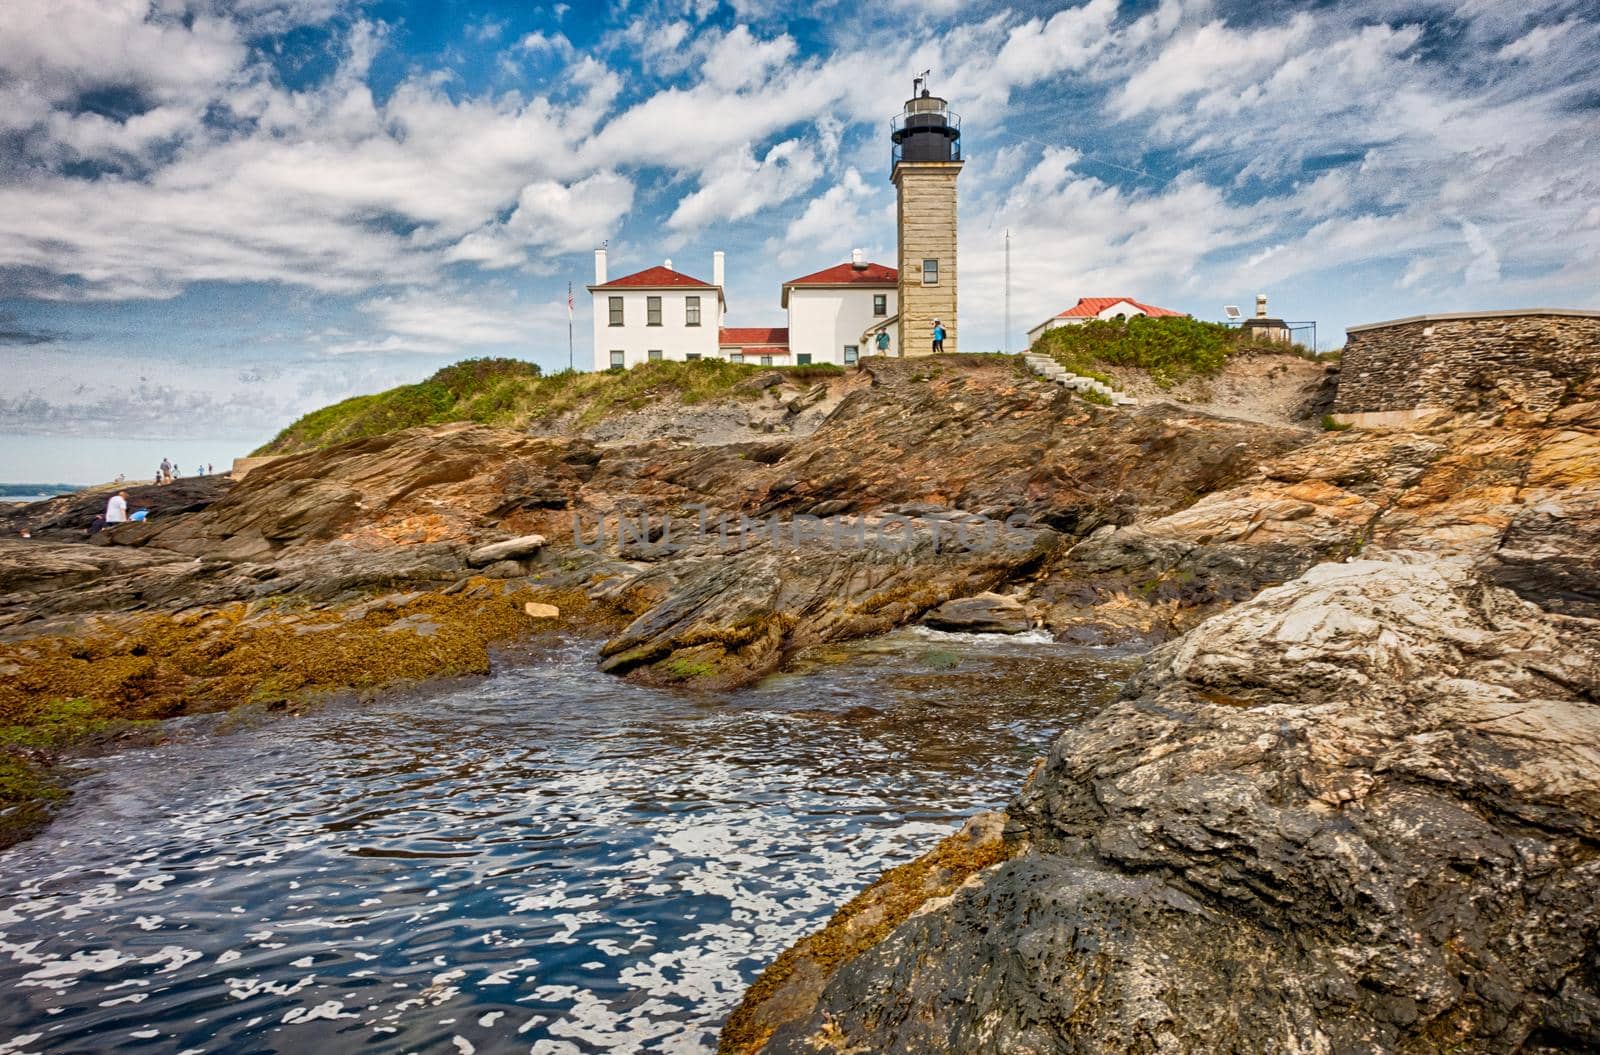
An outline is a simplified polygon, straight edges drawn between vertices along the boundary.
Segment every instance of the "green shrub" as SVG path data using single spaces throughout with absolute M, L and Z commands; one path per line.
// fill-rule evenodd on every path
M 658 399 L 673 398 L 686 405 L 721 399 L 756 400 L 762 395 L 759 389 L 739 390 L 739 383 L 759 373 L 778 369 L 788 380 L 797 382 L 843 375 L 844 369 L 830 364 L 775 368 L 710 359 L 697 361 L 660 361 L 596 372 L 564 370 L 545 377 L 534 364 L 508 359 L 471 359 L 446 367 L 419 383 L 352 398 L 304 415 L 255 454 L 295 453 L 412 427 L 454 421 L 469 421 L 503 427 L 523 427 L 535 422 L 549 422 L 570 414 L 577 427 L 587 427 L 612 414 L 640 408 Z
M 1351 423 L 1347 422 L 1343 423 L 1336 421 L 1332 415 L 1324 415 L 1321 419 L 1321 426 L 1326 431 L 1345 431 L 1352 427 Z
M 1096 364 L 1144 369 L 1155 383 L 1164 388 L 1193 376 L 1209 376 L 1221 370 L 1230 356 L 1246 349 L 1313 356 L 1307 349 L 1251 340 L 1244 330 L 1184 317 L 1134 317 L 1124 321 L 1096 320 L 1049 329 L 1033 344 L 1032 351 L 1050 356 L 1071 371 L 1110 383 L 1105 374 L 1094 369 Z
M 1085 401 L 1103 406 L 1109 406 L 1113 405 L 1113 401 L 1111 397 L 1093 389 L 1080 392 L 1079 394 Z

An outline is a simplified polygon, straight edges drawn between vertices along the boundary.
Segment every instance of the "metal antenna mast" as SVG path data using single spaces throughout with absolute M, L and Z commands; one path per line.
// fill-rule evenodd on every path
M 1010 354 L 1011 326 L 1011 281 L 1009 228 L 1005 228 L 1004 233 L 1004 272 L 1005 280 L 1004 303 L 1004 349 L 1006 354 Z

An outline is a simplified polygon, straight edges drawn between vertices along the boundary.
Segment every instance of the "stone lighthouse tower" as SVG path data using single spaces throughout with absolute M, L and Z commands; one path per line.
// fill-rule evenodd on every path
M 935 97 L 924 87 L 926 74 L 914 80 L 913 96 L 892 122 L 892 180 L 897 190 L 898 260 L 898 349 L 906 356 L 931 354 L 934 321 L 941 322 L 945 330 L 944 351 L 957 351 L 957 228 L 956 183 L 962 167 L 959 118 L 942 98 Z

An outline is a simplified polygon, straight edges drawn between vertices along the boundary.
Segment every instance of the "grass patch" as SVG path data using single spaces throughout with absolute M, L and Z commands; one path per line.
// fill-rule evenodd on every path
M 1106 406 L 1113 406 L 1113 401 L 1111 397 L 1098 391 L 1092 390 L 1086 390 L 1079 393 L 1080 397 L 1086 401 L 1097 405 Z
M 1346 422 L 1342 423 L 1337 421 L 1332 415 L 1324 415 L 1321 419 L 1321 426 L 1326 431 L 1345 431 L 1351 429 L 1353 424 Z
M 1109 383 L 1110 379 L 1096 366 L 1134 367 L 1146 371 L 1157 385 L 1165 389 L 1190 377 L 1214 375 L 1225 366 L 1229 358 L 1243 351 L 1267 352 L 1317 358 L 1314 352 L 1301 346 L 1253 340 L 1245 330 L 1187 318 L 1133 316 L 1124 322 L 1099 320 L 1049 329 L 1033 345 L 1031 351 L 1049 356 L 1073 372 Z
M 650 362 L 631 368 L 592 372 L 566 370 L 544 376 L 533 363 L 507 359 L 472 359 L 446 367 L 419 383 L 352 398 L 305 415 L 253 453 L 257 455 L 296 453 L 418 426 L 464 421 L 515 429 L 570 416 L 577 428 L 592 426 L 605 418 L 670 398 L 687 405 L 730 399 L 748 401 L 760 399 L 761 390 L 739 386 L 755 375 L 776 372 L 797 383 L 844 376 L 844 368 L 830 364 L 784 367 L 767 367 L 716 360 Z

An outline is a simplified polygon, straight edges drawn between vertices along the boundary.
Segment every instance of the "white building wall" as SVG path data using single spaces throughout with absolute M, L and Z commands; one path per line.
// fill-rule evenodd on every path
M 594 370 L 609 369 L 612 349 L 624 351 L 624 365 L 630 367 L 647 361 L 651 350 L 662 351 L 661 359 L 683 361 L 692 353 L 708 359 L 718 357 L 718 332 L 721 321 L 720 301 L 716 290 L 652 290 L 623 288 L 593 291 L 594 353 Z M 692 295 L 700 298 L 700 326 L 686 325 L 686 301 Z M 661 326 L 648 326 L 648 297 L 660 296 L 662 304 Z M 623 326 L 610 326 L 610 297 L 623 297 Z
M 896 314 L 897 298 L 895 288 L 809 288 L 798 286 L 789 289 L 788 319 L 791 362 L 798 364 L 800 354 L 810 354 L 812 363 L 843 364 L 845 345 L 860 345 L 863 330 Z M 880 316 L 873 313 L 874 295 L 886 295 L 886 313 Z M 891 328 L 890 355 L 899 354 L 894 344 L 895 334 Z M 860 355 L 876 354 L 876 347 L 861 347 Z

